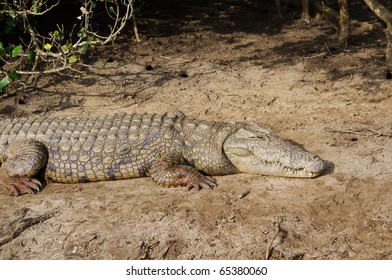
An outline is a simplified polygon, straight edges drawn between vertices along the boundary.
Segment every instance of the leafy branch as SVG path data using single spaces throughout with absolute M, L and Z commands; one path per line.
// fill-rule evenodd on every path
M 76 20 L 70 31 L 62 25 L 56 24 L 51 31 L 45 34 L 36 27 L 40 16 L 51 13 L 60 4 L 61 0 L 49 5 L 49 0 L 18 0 L 14 1 L 0 1 L 0 24 L 5 27 L 0 27 L 0 34 L 10 35 L 19 30 L 20 37 L 15 42 L 5 42 L 0 36 L 0 97 L 12 95 L 17 91 L 34 85 L 38 76 L 45 74 L 58 73 L 68 70 L 74 70 L 80 59 L 87 52 L 90 47 L 107 44 L 113 42 L 125 27 L 127 23 L 133 16 L 133 0 L 80 0 L 80 15 L 73 15 Z M 104 11 L 109 20 L 107 33 L 100 30 L 94 30 L 93 25 L 95 11 L 99 8 Z

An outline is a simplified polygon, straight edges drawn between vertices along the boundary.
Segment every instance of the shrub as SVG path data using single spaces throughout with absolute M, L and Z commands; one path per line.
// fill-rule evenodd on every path
M 103 45 L 114 41 L 133 15 L 133 0 L 54 0 L 16 0 L 12 1 L 0 1 L 0 96 L 7 96 L 17 91 L 34 85 L 37 77 L 41 75 L 65 71 L 69 69 L 74 70 L 81 56 L 87 53 L 90 47 L 97 45 Z M 95 24 L 96 15 L 103 16 L 106 26 L 97 28 Z M 67 12 L 62 11 L 67 8 Z

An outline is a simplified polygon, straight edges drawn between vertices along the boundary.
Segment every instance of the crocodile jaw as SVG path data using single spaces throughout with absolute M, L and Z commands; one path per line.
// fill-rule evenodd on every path
M 228 137 L 225 142 L 223 148 L 226 155 L 236 168 L 241 172 L 253 174 L 292 177 L 311 178 L 319 176 L 325 168 L 325 164 L 321 158 L 306 151 L 299 146 L 276 136 L 269 130 L 252 123 L 247 125 Z
M 278 176 L 287 177 L 312 178 L 319 176 L 324 168 L 325 167 L 320 167 L 318 170 L 312 171 L 304 167 L 303 168 L 299 167 L 294 168 L 285 165 L 279 162 L 273 162 L 261 161 L 253 156 L 249 161 L 243 158 L 233 157 L 228 157 L 232 159 L 230 159 L 237 168 L 239 170 L 244 173 L 264 175 Z M 312 159 L 315 160 L 321 160 L 319 157 Z M 321 166 L 325 163 L 320 163 Z

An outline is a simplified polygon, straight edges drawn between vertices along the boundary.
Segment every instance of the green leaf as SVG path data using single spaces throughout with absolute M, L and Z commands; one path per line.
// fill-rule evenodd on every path
M 10 82 L 10 81 L 8 77 L 4 77 L 0 82 L 0 91 L 7 87 Z
M 12 58 L 16 58 L 16 57 L 20 56 L 23 51 L 23 49 L 21 45 L 19 45 L 17 46 L 12 49 L 11 56 Z
M 110 12 L 114 13 L 114 9 L 113 6 L 110 6 L 109 9 Z
M 86 54 L 86 53 L 88 49 L 88 45 L 89 46 L 87 43 L 83 45 L 79 48 L 79 52 L 82 54 Z
M 70 44 L 63 45 L 62 44 L 61 49 L 64 53 L 68 54 L 72 48 L 72 44 L 68 43 Z
M 6 48 L 6 52 L 8 56 L 10 56 L 12 52 L 12 51 L 16 46 L 13 44 L 12 43 L 8 44 L 8 47 Z
M 15 11 L 11 10 L 7 10 L 9 11 L 6 11 L 6 14 L 11 17 L 14 18 L 16 17 L 16 15 Z
M 12 81 L 16 81 L 20 80 L 20 77 L 16 71 L 17 70 L 12 70 L 10 74 L 10 77 Z
M 68 58 L 68 62 L 72 65 L 76 63 L 78 60 L 76 56 L 73 55 Z
M 95 2 L 91 2 L 91 10 L 95 8 L 96 7 L 96 3 Z
M 16 28 L 18 22 L 17 19 L 9 17 L 8 16 L 5 20 L 4 32 L 8 35 L 8 34 L 12 34 L 13 33 L 15 28 Z
M 81 31 L 80 30 L 77 34 L 78 37 L 80 38 L 84 38 L 86 36 L 85 32 Z
M 62 51 L 67 54 L 69 52 L 69 48 L 68 45 L 62 45 L 61 48 Z
M 4 43 L 0 42 L 0 57 L 4 56 L 6 54 L 6 50 L 3 46 L 3 44 Z
M 48 43 L 44 45 L 44 49 L 46 50 L 50 50 L 52 47 L 52 45 Z
M 36 55 L 34 51 L 30 52 L 27 54 L 27 56 L 28 60 L 33 61 L 35 59 L 35 55 Z

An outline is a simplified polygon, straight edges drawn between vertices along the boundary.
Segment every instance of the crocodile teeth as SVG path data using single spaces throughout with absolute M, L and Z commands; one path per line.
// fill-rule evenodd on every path
M 286 166 L 280 162 L 274 161 L 262 160 L 258 162 L 253 162 L 254 165 L 262 164 L 266 166 L 270 166 L 277 167 L 279 168 L 281 172 L 285 173 L 287 175 L 295 175 L 299 173 L 299 172 L 303 172 L 306 173 L 302 176 L 311 178 L 314 177 L 315 174 L 312 172 L 307 171 L 303 168 L 294 168 Z

